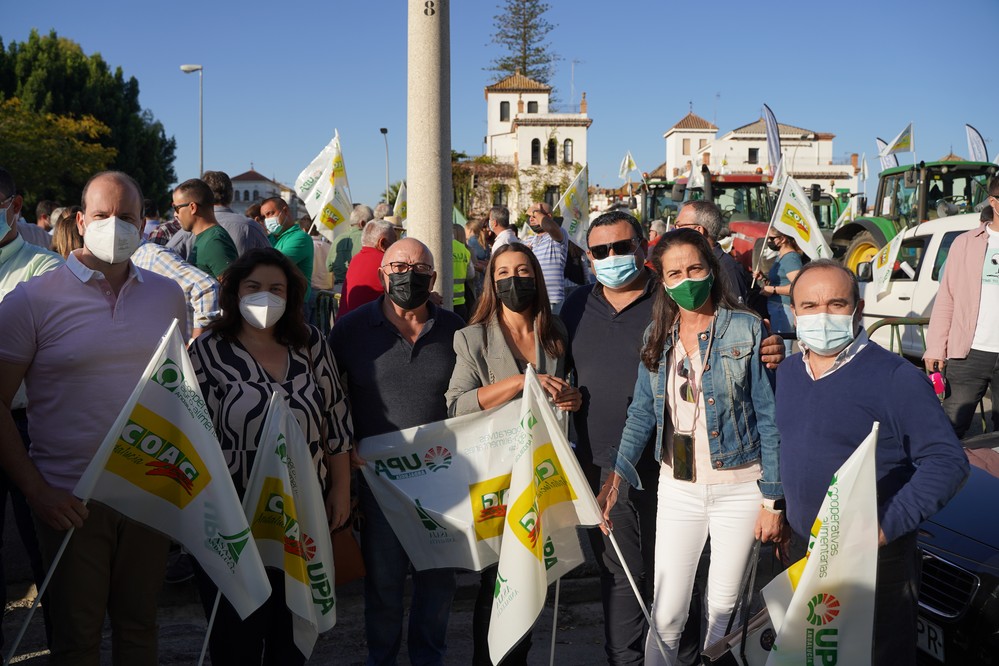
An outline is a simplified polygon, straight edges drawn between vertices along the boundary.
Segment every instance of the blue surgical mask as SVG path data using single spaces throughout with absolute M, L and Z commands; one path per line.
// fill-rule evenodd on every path
M 264 220 L 266 228 L 270 234 L 277 235 L 281 230 L 282 225 L 279 217 L 271 217 Z
M 854 340 L 856 333 L 856 327 L 854 321 L 855 312 L 850 314 L 834 314 L 822 313 L 796 316 L 796 330 L 799 341 L 810 351 L 822 356 L 832 356 L 837 354 L 848 346 Z
M 6 236 L 10 231 L 11 227 L 7 219 L 7 215 L 11 206 L 13 202 L 6 208 L 0 209 L 0 239 Z
M 606 287 L 617 288 L 628 284 L 635 278 L 639 271 L 634 255 L 611 255 L 603 259 L 594 259 L 593 264 L 597 280 Z

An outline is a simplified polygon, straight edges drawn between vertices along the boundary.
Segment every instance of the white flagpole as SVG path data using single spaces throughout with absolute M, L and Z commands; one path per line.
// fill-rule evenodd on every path
M 611 528 L 604 523 L 608 530 L 607 534 L 622 566 L 625 572 L 627 579 L 631 586 L 641 609 L 649 625 L 651 634 L 655 639 L 659 650 L 664 660 L 668 661 L 665 650 L 665 646 L 661 637 L 653 624 L 651 616 L 647 608 L 643 597 L 640 592 L 628 567 Z
M 556 579 L 555 588 L 553 619 L 549 666 L 554 666 L 557 627 L 558 607 L 560 592 L 560 585 L 561 577 Z
M 763 250 L 762 248 L 753 271 L 753 280 L 751 284 L 751 288 L 755 287 L 757 280 L 756 275 L 759 271 L 759 267 L 763 256 Z M 769 236 L 770 229 L 772 229 L 777 212 L 777 208 L 775 206 L 765 237 Z M 790 177 L 790 174 L 785 180 L 777 199 L 777 205 L 781 202 L 783 194 Z
M 217 613 L 218 608 L 220 603 L 221 591 L 217 589 L 217 593 L 214 602 L 212 611 L 208 621 L 204 642 L 198 662 L 198 666 L 202 666 L 204 661 L 209 644 L 209 639 Z

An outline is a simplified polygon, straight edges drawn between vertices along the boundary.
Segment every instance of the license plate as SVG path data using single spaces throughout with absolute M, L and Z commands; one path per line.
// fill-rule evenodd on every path
M 926 620 L 921 616 L 917 616 L 917 647 L 922 651 L 930 655 L 941 663 L 945 663 L 944 638 L 944 633 L 942 628 L 935 624 Z

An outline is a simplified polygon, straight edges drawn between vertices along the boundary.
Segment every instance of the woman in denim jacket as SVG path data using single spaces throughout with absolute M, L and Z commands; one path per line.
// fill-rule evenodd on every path
M 615 467 L 599 494 L 605 518 L 616 500 L 621 479 L 641 488 L 634 466 L 654 430 L 657 434 L 656 459 L 662 462 L 658 494 L 653 623 L 666 646 L 667 662 L 663 662 L 653 635 L 646 640 L 646 664 L 673 663 L 689 605 L 697 564 L 709 534 L 712 542 L 707 595 L 707 646 L 722 638 L 755 540 L 780 540 L 782 532 L 782 489 L 779 476 L 779 437 L 774 420 L 773 382 L 760 357 L 760 347 L 765 334 L 760 317 L 738 305 L 727 295 L 719 264 L 706 240 L 695 231 L 682 229 L 661 236 L 651 260 L 666 289 L 656 295 L 651 326 L 647 329 L 634 395 L 622 436 Z

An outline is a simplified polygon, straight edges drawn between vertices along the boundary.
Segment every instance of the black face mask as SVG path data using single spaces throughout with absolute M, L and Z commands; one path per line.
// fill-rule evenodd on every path
M 531 277 L 524 277 L 514 276 L 497 280 L 495 284 L 498 298 L 508 309 L 519 313 L 524 311 L 533 305 L 537 292 L 536 280 Z
M 430 293 L 430 288 L 432 275 L 419 273 L 413 270 L 402 273 L 395 273 L 389 274 L 389 286 L 387 294 L 392 301 L 401 308 L 408 310 L 416 309 L 428 301 Z
M 536 234 L 540 235 L 540 234 L 544 233 L 544 230 L 542 225 L 537 225 L 529 224 L 530 229 Z
M 772 240 L 768 240 L 767 239 L 766 244 L 769 249 L 773 251 L 777 251 L 779 248 L 778 244 L 774 241 Z

